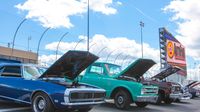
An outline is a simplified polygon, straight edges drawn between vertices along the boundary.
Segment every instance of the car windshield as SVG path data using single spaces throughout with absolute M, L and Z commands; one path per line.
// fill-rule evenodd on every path
M 109 75 L 112 76 L 118 74 L 122 71 L 121 66 L 116 65 L 112 64 L 105 64 L 105 66 L 107 70 Z
M 40 77 L 47 69 L 43 67 L 31 66 L 24 66 L 24 70 L 23 75 L 25 79 L 36 79 Z

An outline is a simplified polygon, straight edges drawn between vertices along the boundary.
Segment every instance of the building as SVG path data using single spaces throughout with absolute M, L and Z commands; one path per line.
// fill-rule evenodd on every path
M 0 58 L 9 59 L 17 60 L 22 62 L 25 63 L 32 63 L 36 64 L 37 62 L 37 54 L 33 52 L 20 50 L 16 49 L 13 49 L 13 52 L 11 48 L 7 47 L 0 46 Z

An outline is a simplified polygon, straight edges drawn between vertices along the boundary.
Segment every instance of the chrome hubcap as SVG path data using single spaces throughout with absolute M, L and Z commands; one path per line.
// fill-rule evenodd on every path
M 34 112 L 41 112 L 45 109 L 46 103 L 43 97 L 41 96 L 37 96 L 33 102 L 33 106 Z
M 38 103 L 38 106 L 40 110 L 43 110 L 45 106 L 45 101 L 44 100 L 40 100 Z
M 124 102 L 124 98 L 121 96 L 119 96 L 118 99 L 118 103 L 121 104 Z

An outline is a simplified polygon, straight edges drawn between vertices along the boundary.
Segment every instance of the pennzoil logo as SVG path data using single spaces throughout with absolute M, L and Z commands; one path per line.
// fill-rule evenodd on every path
M 167 44 L 167 53 L 169 58 L 173 58 L 174 54 L 175 54 L 174 50 L 174 46 L 172 42 L 170 40 Z

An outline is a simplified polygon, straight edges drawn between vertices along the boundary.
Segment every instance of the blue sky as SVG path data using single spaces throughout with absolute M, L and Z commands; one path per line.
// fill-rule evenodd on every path
M 129 40 L 134 40 L 139 46 L 140 42 L 140 29 L 139 22 L 142 20 L 146 26 L 143 29 L 144 44 L 145 43 L 149 45 L 149 49 L 158 51 L 159 46 L 158 33 L 158 27 L 166 27 L 172 34 L 177 35 L 180 39 L 182 35 L 180 31 L 176 31 L 180 29 L 180 26 L 176 24 L 181 20 L 171 20 L 169 19 L 177 15 L 172 11 L 165 12 L 161 9 L 163 9 L 174 1 L 168 0 L 108 0 L 112 2 L 107 6 L 116 10 L 116 12 L 111 14 L 106 14 L 100 11 L 97 11 L 95 8 L 90 10 L 90 36 L 91 38 L 97 34 L 102 35 L 109 39 L 110 38 L 117 38 L 121 37 L 126 38 Z M 44 37 L 41 44 L 41 48 L 40 55 L 51 55 L 56 52 L 50 48 L 45 47 L 48 45 L 58 41 L 65 32 L 70 32 L 63 40 L 65 44 L 71 44 L 78 41 L 80 35 L 86 35 L 87 30 L 86 29 L 87 13 L 83 12 L 80 14 L 69 15 L 70 22 L 74 26 L 69 28 L 64 26 L 60 26 L 49 30 Z M 20 4 L 21 6 L 29 0 L 0 0 L 0 16 L 1 18 L 0 25 L 1 23 L 0 30 L 1 28 L 0 37 L 1 38 L 0 43 L 2 45 L 7 45 L 7 43 L 12 41 L 13 36 L 17 26 L 27 15 L 29 10 L 26 9 L 24 10 L 17 8 L 16 5 Z M 32 38 L 30 42 L 30 48 L 32 51 L 36 51 L 38 41 L 42 32 L 46 29 L 43 24 L 34 17 L 28 19 L 22 26 L 19 31 L 16 38 L 15 47 L 21 49 L 27 49 L 28 43 L 28 37 L 31 36 Z M 188 61 L 189 59 L 191 65 L 193 64 L 194 60 L 193 56 L 188 56 Z M 146 57 L 151 58 L 155 58 L 154 55 L 150 56 L 146 54 Z M 60 51 L 59 53 L 60 55 L 64 52 Z M 170 7 L 172 10 L 175 7 Z M 180 17 L 179 19 L 185 19 Z M 189 1 L 185 0 L 183 1 Z

